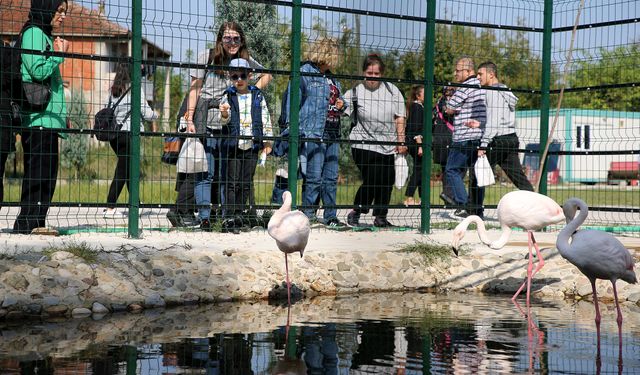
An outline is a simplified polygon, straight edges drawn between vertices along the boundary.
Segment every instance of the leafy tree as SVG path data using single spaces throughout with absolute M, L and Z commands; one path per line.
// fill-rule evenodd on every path
M 569 76 L 567 87 L 592 87 L 625 83 L 636 83 L 640 81 L 640 70 L 636 69 L 640 59 L 640 44 L 636 43 L 629 46 L 620 46 L 610 50 L 602 48 L 599 52 L 600 56 L 596 56 L 586 51 L 582 51 L 584 57 L 575 63 L 574 73 Z M 634 87 L 614 88 L 594 90 L 565 94 L 563 107 L 569 107 L 589 109 L 604 109 L 628 111 L 637 111 L 640 106 L 640 91 Z
M 87 155 L 89 141 L 87 136 L 83 134 L 67 134 L 67 138 L 62 143 L 62 149 L 60 155 L 60 161 L 63 167 L 68 168 L 72 168 L 74 172 L 74 179 L 78 179 L 82 174 L 84 168 L 87 164 L 88 160 Z M 85 129 L 90 127 L 88 122 L 90 118 L 86 100 L 81 91 L 74 91 L 71 95 L 71 99 L 68 104 L 68 115 L 74 129 Z

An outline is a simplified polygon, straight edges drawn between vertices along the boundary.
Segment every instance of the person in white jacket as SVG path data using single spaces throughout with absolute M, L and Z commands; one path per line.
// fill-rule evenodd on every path
M 130 132 L 132 124 L 130 119 L 131 111 L 131 92 L 130 88 L 131 84 L 130 65 L 126 63 L 120 63 L 116 68 L 116 73 L 113 84 L 110 89 L 110 103 L 115 103 L 124 95 L 114 110 L 115 119 L 121 127 L 117 136 L 108 143 L 116 154 L 118 159 L 113 179 L 111 183 L 107 198 L 107 207 L 103 212 L 103 217 L 108 218 L 125 218 L 126 216 L 123 212 L 115 209 L 115 205 L 121 192 L 126 184 L 129 190 L 129 168 L 130 148 Z M 158 118 L 158 114 L 149 106 L 146 100 L 144 91 L 141 88 L 141 116 L 143 120 L 152 121 Z M 142 120 L 139 125 L 140 131 L 144 131 Z
M 518 98 L 510 91 L 486 89 L 487 121 L 478 152 L 478 157 L 486 155 L 491 166 L 499 165 L 516 187 L 521 190 L 533 191 L 533 186 L 525 175 L 518 155 L 519 141 L 516 133 L 515 120 L 515 111 Z M 499 81 L 497 67 L 493 62 L 488 61 L 479 65 L 477 75 L 482 86 L 504 89 L 508 87 Z M 475 127 L 471 120 L 468 126 Z

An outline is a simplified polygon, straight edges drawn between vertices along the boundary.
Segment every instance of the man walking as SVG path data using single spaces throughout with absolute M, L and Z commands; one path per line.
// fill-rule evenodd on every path
M 486 121 L 486 113 L 485 90 L 480 88 L 480 81 L 476 78 L 474 62 L 471 58 L 463 57 L 456 62 L 455 69 L 455 81 L 468 86 L 457 89 L 451 98 L 447 101 L 446 112 L 454 115 L 454 128 L 452 142 L 449 152 L 445 172 L 445 176 L 453 194 L 453 199 L 457 205 L 466 206 L 466 209 L 457 209 L 453 215 L 463 218 L 471 214 L 477 215 L 483 218 L 483 210 L 482 205 L 484 197 L 484 188 L 478 188 L 474 173 L 470 173 L 470 187 L 469 192 L 472 197 L 471 202 L 476 202 L 475 206 L 470 206 L 469 198 L 464 185 L 464 177 L 468 169 L 473 166 L 477 159 L 478 152 Z M 472 123 L 474 127 L 467 125 Z
M 487 116 L 487 121 L 478 152 L 478 157 L 486 154 L 491 167 L 499 165 L 516 187 L 521 190 L 533 191 L 533 186 L 525 176 L 518 155 L 519 143 L 515 127 L 515 110 L 518 99 L 511 91 L 486 90 Z M 477 78 L 482 86 L 501 88 L 508 87 L 499 81 L 497 67 L 493 62 L 484 62 L 478 68 Z M 467 125 L 473 127 L 479 127 L 480 123 L 474 120 L 470 120 Z

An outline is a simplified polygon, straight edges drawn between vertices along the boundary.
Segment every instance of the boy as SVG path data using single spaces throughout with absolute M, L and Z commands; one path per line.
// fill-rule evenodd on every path
M 263 136 L 271 137 L 273 135 L 270 117 L 266 102 L 259 88 L 247 84 L 251 76 L 249 72 L 250 66 L 247 60 L 239 58 L 231 60 L 229 76 L 234 85 L 226 90 L 219 107 L 221 116 L 220 121 L 223 128 L 223 134 L 228 136 L 223 142 L 224 161 L 227 165 L 227 179 L 226 202 L 228 206 L 223 223 L 223 231 L 238 233 L 243 221 L 249 222 L 248 218 L 242 218 L 243 207 L 248 203 L 251 191 L 251 184 L 258 161 L 258 154 L 261 150 L 265 155 L 271 153 L 271 142 L 263 142 Z

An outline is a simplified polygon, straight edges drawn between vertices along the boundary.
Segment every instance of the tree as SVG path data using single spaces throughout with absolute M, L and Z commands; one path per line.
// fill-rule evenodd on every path
M 583 58 L 575 62 L 574 73 L 569 76 L 567 87 L 587 87 L 594 88 L 598 86 L 626 83 L 636 83 L 640 81 L 640 72 L 637 68 L 637 63 L 640 59 L 640 44 L 636 43 L 629 46 L 620 46 L 610 50 L 602 48 L 599 52 L 600 56 L 594 56 L 586 51 L 582 51 Z M 640 106 L 640 91 L 635 87 L 625 87 L 594 90 L 565 94 L 563 107 L 568 107 L 590 109 L 603 109 L 627 111 L 637 111 Z
M 72 168 L 74 172 L 74 179 L 78 179 L 82 174 L 84 168 L 87 164 L 88 158 L 87 159 L 88 143 L 89 143 L 88 136 L 84 134 L 68 134 L 62 143 L 62 149 L 60 155 L 60 161 L 63 167 L 68 168 Z M 68 104 L 68 114 L 73 129 L 84 129 L 88 128 L 89 113 L 85 98 L 81 91 L 74 91 L 71 95 L 71 99 Z

